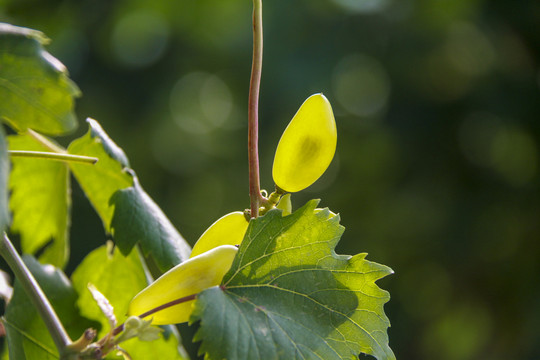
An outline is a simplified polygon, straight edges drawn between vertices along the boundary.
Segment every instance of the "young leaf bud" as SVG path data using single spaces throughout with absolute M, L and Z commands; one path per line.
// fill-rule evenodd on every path
M 188 296 L 196 294 L 210 287 L 220 284 L 223 277 L 230 268 L 238 249 L 234 246 L 228 245 L 223 245 L 187 260 L 168 271 L 134 297 L 129 306 L 128 315 L 134 315 L 138 316 L 167 303 Z M 152 325 L 161 325 L 181 323 L 188 321 L 191 314 L 193 299 L 164 309 L 149 315 L 146 319 L 152 319 Z
M 284 195 L 283 195 L 280 200 L 276 207 L 277 208 L 282 210 L 282 215 L 285 216 L 290 215 L 292 212 L 291 194 L 289 193 Z
M 337 131 L 334 117 L 330 103 L 323 94 L 313 94 L 302 105 L 285 130 L 279 142 L 274 159 L 273 170 L 273 178 L 276 185 L 287 192 L 295 192 L 305 189 L 316 181 L 327 169 L 334 155 L 337 141 Z
M 232 212 L 222 217 L 213 223 L 201 236 L 195 244 L 192 250 L 190 257 L 193 257 L 212 249 L 221 245 L 239 245 L 243 239 L 248 226 L 248 222 L 243 212 Z

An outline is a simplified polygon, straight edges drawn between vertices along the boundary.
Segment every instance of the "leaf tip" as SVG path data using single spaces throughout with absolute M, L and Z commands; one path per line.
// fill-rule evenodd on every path
M 113 159 L 119 162 L 123 167 L 128 168 L 130 167 L 129 161 L 125 153 L 106 133 L 102 127 L 99 122 L 92 118 L 88 117 L 86 120 L 89 126 L 90 137 L 94 139 L 98 139 L 101 141 L 103 148 L 108 155 Z

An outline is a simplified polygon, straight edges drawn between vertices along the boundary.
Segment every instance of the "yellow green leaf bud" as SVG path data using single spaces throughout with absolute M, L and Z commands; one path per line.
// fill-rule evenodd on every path
M 199 293 L 203 290 L 220 284 L 223 277 L 230 268 L 238 250 L 236 246 L 223 245 L 187 260 L 168 271 L 134 297 L 129 306 L 128 315 L 141 315 L 162 305 L 181 298 Z M 147 318 L 152 320 L 152 325 L 162 325 L 188 322 L 192 309 L 193 299 L 164 309 L 151 314 Z
M 242 212 L 232 212 L 222 217 L 213 223 L 201 236 L 195 244 L 192 250 L 191 257 L 199 255 L 218 246 L 225 245 L 239 245 L 243 239 L 248 225 L 248 221 Z
M 282 215 L 285 216 L 290 215 L 292 212 L 291 194 L 289 193 L 284 195 L 283 195 L 280 200 L 276 207 L 277 208 L 282 210 Z
M 273 178 L 276 185 L 287 192 L 296 192 L 304 189 L 312 184 L 325 172 L 332 160 L 335 153 L 337 138 L 336 124 L 330 103 L 323 94 L 314 94 L 303 103 L 285 130 L 278 144 L 273 165 Z

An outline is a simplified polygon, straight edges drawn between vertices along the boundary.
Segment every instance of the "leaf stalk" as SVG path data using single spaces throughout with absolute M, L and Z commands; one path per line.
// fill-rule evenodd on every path
M 63 153 L 50 152 L 13 150 L 9 150 L 8 152 L 10 156 L 17 157 L 35 158 L 46 159 L 56 161 L 69 162 L 73 162 L 89 164 L 95 164 L 99 159 L 94 157 L 90 157 L 79 155 L 75 155 Z

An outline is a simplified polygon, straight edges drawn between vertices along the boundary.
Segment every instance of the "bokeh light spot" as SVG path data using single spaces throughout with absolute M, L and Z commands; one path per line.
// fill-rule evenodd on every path
M 467 23 L 458 23 L 450 28 L 445 49 L 448 58 L 450 62 L 457 70 L 462 72 L 467 75 L 481 75 L 490 71 L 493 67 L 495 59 L 495 52 L 487 37 L 478 29 L 471 24 Z
M 414 266 L 409 269 L 406 269 L 402 275 L 404 281 L 399 284 L 403 287 L 400 292 L 403 297 L 402 302 L 405 309 L 412 316 L 418 319 L 428 319 L 443 313 L 448 305 L 452 289 L 451 278 L 449 273 L 440 264 L 428 263 Z M 414 289 L 409 285 L 415 283 Z
M 391 0 L 334 0 L 335 3 L 347 10 L 352 12 L 361 13 L 374 13 L 379 12 L 387 8 L 387 7 L 391 2 Z
M 536 176 L 538 169 L 538 150 L 537 145 L 533 138 L 527 131 L 512 123 L 506 123 L 493 115 L 485 113 L 478 113 L 471 116 L 464 121 L 460 129 L 460 146 L 465 156 L 474 164 L 491 168 L 501 175 L 506 181 L 515 186 L 522 186 L 527 184 Z
M 202 148 L 210 146 L 208 137 L 195 137 L 185 133 L 177 126 L 171 122 L 164 122 L 157 127 L 152 137 L 152 148 L 155 160 L 165 169 L 172 173 L 184 176 L 195 176 L 202 171 L 208 166 L 210 159 L 208 154 Z
M 499 118 L 492 114 L 484 112 L 479 112 L 469 115 L 462 123 L 459 130 L 459 142 L 462 152 L 472 164 L 489 167 L 491 163 L 490 147 L 494 137 L 500 127 L 503 126 L 502 122 Z
M 530 134 L 519 128 L 515 127 L 501 128 L 495 135 L 491 148 L 491 157 L 493 166 L 507 181 L 516 186 L 520 186 L 525 185 L 531 181 L 537 172 L 538 153 L 536 144 Z
M 387 73 L 379 61 L 373 58 L 362 55 L 351 55 L 341 60 L 334 70 L 333 81 L 333 88 L 336 98 L 345 109 L 351 113 L 358 116 L 369 116 L 374 115 L 382 110 L 387 103 L 390 92 L 390 81 Z
M 472 302 L 465 301 L 461 303 L 455 303 L 438 319 L 433 322 L 430 329 L 425 332 L 424 344 L 425 358 L 431 359 L 452 360 L 470 360 L 482 358 L 482 350 L 489 338 L 491 332 L 492 322 L 491 315 L 484 305 Z
M 165 51 L 168 42 L 169 32 L 169 28 L 165 21 L 159 16 L 150 12 L 140 11 L 136 11 L 125 15 L 118 20 L 113 30 L 111 40 L 112 51 L 119 62 L 127 66 L 139 68 L 148 66 L 154 63 L 161 58 Z
M 190 133 L 200 134 L 204 134 L 223 126 L 225 122 L 229 119 L 233 106 L 232 94 L 225 82 L 215 75 L 210 74 L 203 72 L 195 72 L 184 76 L 176 83 L 171 92 L 170 99 L 170 107 L 172 115 L 177 125 L 183 130 Z

